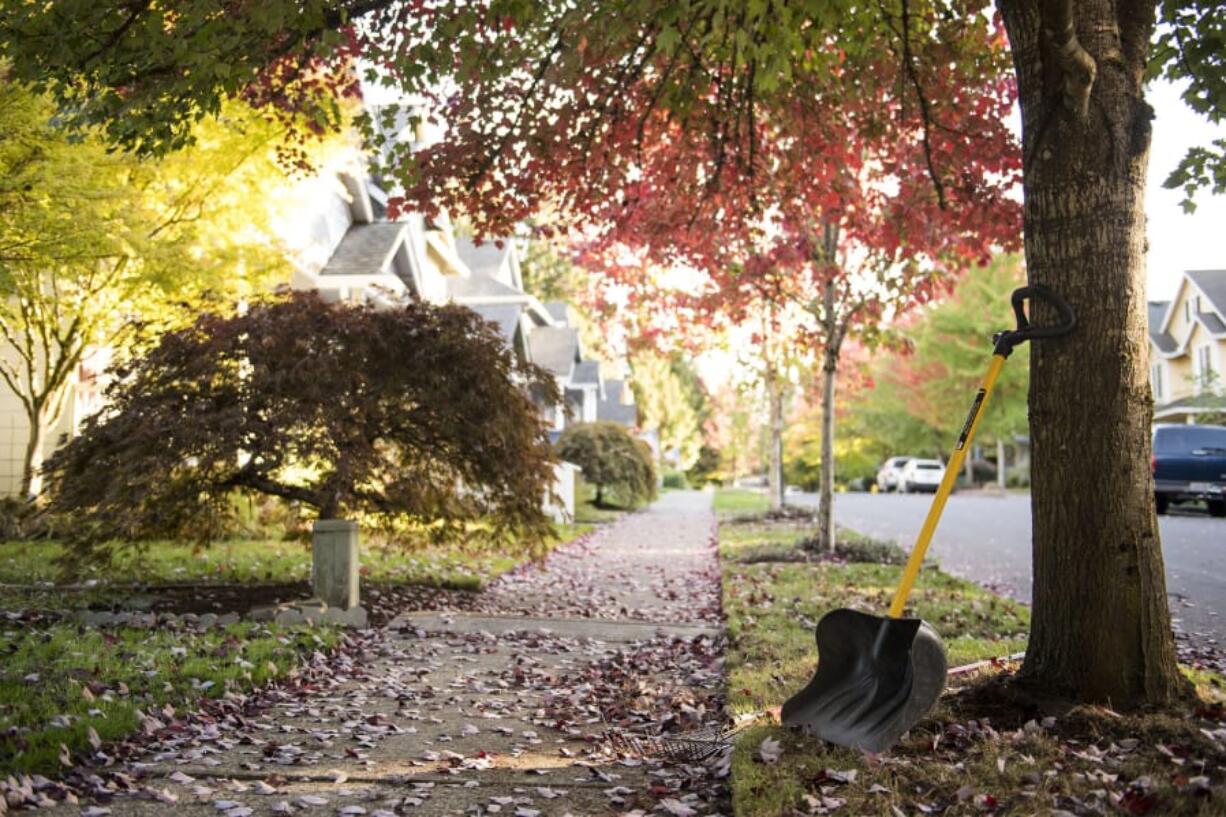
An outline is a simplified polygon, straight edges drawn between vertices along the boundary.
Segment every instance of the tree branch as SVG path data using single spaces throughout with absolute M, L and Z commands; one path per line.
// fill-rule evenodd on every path
M 1096 60 L 1080 45 L 1076 32 L 1073 0 L 1044 0 L 1042 7 L 1042 19 L 1044 31 L 1055 50 L 1063 78 L 1062 89 L 1065 104 L 1082 123 L 1088 118 L 1090 96 L 1097 72 Z

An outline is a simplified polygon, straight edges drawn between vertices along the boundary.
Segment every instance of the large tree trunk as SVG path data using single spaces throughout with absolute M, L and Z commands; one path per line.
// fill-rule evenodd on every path
M 1047 284 L 1074 307 L 1079 321 L 1068 337 L 1031 343 L 1030 419 L 1033 448 L 1032 481 L 1034 584 L 1032 629 L 1021 679 L 1042 693 L 1121 707 L 1169 702 L 1187 688 L 1176 668 L 1149 464 L 1151 414 L 1146 325 L 1144 196 L 1152 111 L 1143 99 L 1141 84 L 1154 17 L 1154 3 L 1099 0 L 1030 2 L 999 0 L 1012 44 L 1021 97 L 1025 159 L 1025 248 L 1029 281 Z M 1051 319 L 1050 310 L 1035 309 L 1039 323 Z M 1068 15 L 1075 15 L 1075 37 L 1068 36 Z
M 768 366 L 766 381 L 769 409 L 769 435 L 768 482 L 769 506 L 772 511 L 782 509 L 784 488 L 783 481 L 783 386 L 778 373 Z

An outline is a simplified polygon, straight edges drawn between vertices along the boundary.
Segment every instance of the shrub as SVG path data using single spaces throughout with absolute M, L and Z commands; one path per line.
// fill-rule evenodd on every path
M 585 480 L 596 487 L 595 505 L 600 506 L 605 504 L 610 495 L 623 505 L 634 505 L 654 499 L 656 491 L 656 474 L 651 449 L 646 443 L 635 438 L 620 424 L 605 421 L 572 425 L 561 434 L 556 445 L 557 454 L 563 459 L 580 467 Z
M 262 494 L 297 503 L 325 518 L 357 515 L 413 518 L 444 539 L 461 533 L 532 545 L 542 543 L 551 530 L 540 504 L 552 484 L 553 454 L 540 413 L 527 394 L 530 389 L 557 399 L 555 381 L 541 369 L 517 360 L 492 326 L 464 307 L 414 304 L 391 310 L 327 304 L 310 293 L 255 302 L 242 316 L 203 313 L 190 327 L 165 334 L 148 353 L 112 370 L 107 409 L 85 422 L 82 434 L 57 452 L 45 465 L 53 511 L 79 512 L 89 523 L 77 532 L 78 556 L 107 540 L 169 538 L 209 541 L 236 521 L 235 491 Z
M 663 475 L 661 482 L 663 488 L 670 489 L 687 489 L 690 487 L 685 472 L 675 471 L 670 470 Z

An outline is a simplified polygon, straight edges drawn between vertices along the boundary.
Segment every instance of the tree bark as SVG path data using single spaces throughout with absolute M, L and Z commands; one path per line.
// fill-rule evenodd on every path
M 36 499 L 42 492 L 42 477 L 41 472 L 47 435 L 59 420 L 62 414 L 68 390 L 67 386 L 63 386 L 56 390 L 43 395 L 40 400 L 24 401 L 29 429 L 29 433 L 23 456 L 22 476 L 20 488 L 21 497 L 31 500 Z
M 841 332 L 835 304 L 835 282 L 832 275 L 826 282 L 823 289 L 823 311 L 821 318 L 825 348 L 823 354 L 822 435 L 816 539 L 820 552 L 827 553 L 832 551 L 835 544 L 833 510 L 833 491 L 835 467 L 833 448 L 835 429 L 835 398 L 837 370 L 841 341 Z M 833 258 L 833 247 L 828 247 L 828 257 Z M 827 228 L 828 238 L 831 231 Z
M 783 404 L 783 388 L 779 373 L 768 363 L 766 382 L 766 389 L 768 394 L 769 414 L 769 425 L 768 492 L 770 509 L 776 511 L 781 509 L 783 505 Z
M 20 493 L 23 498 L 30 499 L 37 497 L 41 492 L 41 479 L 38 472 L 42 465 L 45 436 L 43 425 L 35 413 L 28 414 L 29 430 L 27 442 L 24 452 Z
M 1007 486 L 1006 469 L 1005 462 L 1006 450 L 1003 438 L 996 439 L 997 463 L 997 483 L 998 487 L 1002 492 L 1006 490 Z
M 1030 409 L 1034 580 L 1032 630 L 1020 680 L 1047 695 L 1124 707 L 1171 702 L 1188 690 L 1176 667 L 1149 464 L 1151 411 L 1146 323 L 1144 194 L 1152 112 L 1143 97 L 1142 82 L 1154 20 L 1154 3 L 1099 0 L 1000 1 L 1017 69 L 1023 119 L 1025 249 L 1029 281 L 1048 285 L 1071 304 L 1079 317 L 1075 331 L 1066 337 L 1031 343 Z M 1039 324 L 1054 317 L 1040 305 L 1034 310 Z
M 835 530 L 833 514 L 833 492 L 835 469 L 833 446 L 835 430 L 835 400 L 837 369 L 837 352 L 827 351 L 823 356 L 822 432 L 818 511 L 817 518 L 817 538 L 822 552 L 831 552 L 835 544 Z

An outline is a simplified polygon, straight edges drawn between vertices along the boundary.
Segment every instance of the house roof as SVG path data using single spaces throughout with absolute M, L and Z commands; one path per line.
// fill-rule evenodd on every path
M 1186 272 L 1187 277 L 1206 295 L 1215 310 L 1222 316 L 1226 316 L 1226 270 L 1194 270 Z
M 479 245 L 467 238 L 457 237 L 455 243 L 457 253 L 465 264 L 474 274 L 492 278 L 496 276 L 501 269 L 510 251 L 510 244 L 505 242 L 501 248 L 491 241 Z
M 493 304 L 470 304 L 466 306 L 486 320 L 495 324 L 509 347 L 514 348 L 514 339 L 519 326 L 519 321 L 524 309 L 523 304 L 507 303 L 497 303 Z
M 561 301 L 551 301 L 544 304 L 545 308 L 553 319 L 564 326 L 569 325 L 569 305 Z
M 1212 334 L 1216 335 L 1226 333 L 1226 323 L 1217 313 L 1209 312 L 1199 312 L 1197 316 L 1198 318 Z
M 637 427 L 638 423 L 637 407 L 632 400 L 629 404 L 623 403 L 621 399 L 622 392 L 625 385 L 624 381 L 619 379 L 605 380 L 606 399 L 600 400 L 597 406 L 597 419 L 610 421 L 618 423 L 629 428 Z
M 581 360 L 576 366 L 572 378 L 572 382 L 577 384 L 596 385 L 600 384 L 600 366 L 599 362 L 591 360 Z
M 1156 302 L 1151 300 L 1148 304 L 1148 327 L 1150 339 L 1161 352 L 1169 354 L 1175 351 L 1179 345 L 1175 339 L 1168 333 L 1162 331 L 1165 316 L 1170 304 L 1169 301 Z
M 487 299 L 499 301 L 514 301 L 527 302 L 531 297 L 522 292 L 485 275 L 474 275 L 470 277 L 454 276 L 447 279 L 448 291 L 452 298 L 458 301 L 481 301 Z
M 344 235 L 329 260 L 320 271 L 320 275 L 367 275 L 380 273 L 388 266 L 405 233 L 406 225 L 399 223 L 373 223 L 369 224 L 353 224 Z
M 540 327 L 533 330 L 529 336 L 529 346 L 530 356 L 533 362 L 561 377 L 570 378 L 579 359 L 579 338 L 576 330 L 564 327 Z

